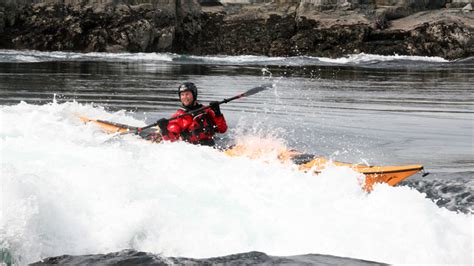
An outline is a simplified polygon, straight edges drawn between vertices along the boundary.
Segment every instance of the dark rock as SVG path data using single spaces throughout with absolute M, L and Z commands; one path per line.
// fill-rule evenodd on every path
M 176 34 L 176 27 L 180 26 L 185 31 L 180 34 L 196 34 L 199 30 L 199 23 L 189 18 L 200 16 L 191 3 L 176 4 L 171 8 L 157 8 L 150 4 L 143 4 L 131 6 L 122 4 L 114 5 L 75 5 L 53 4 L 36 4 L 25 6 L 18 10 L 14 24 L 0 27 L 1 31 L 8 31 L 8 35 L 1 36 L 0 47 L 7 47 L 8 43 L 16 49 L 61 50 L 82 51 L 86 52 L 95 51 L 127 51 L 134 52 L 171 51 L 173 43 L 176 39 L 187 39 Z M 0 16 L 6 21 L 3 11 Z
M 5 12 L 4 7 L 0 7 L 0 34 L 2 34 L 4 30 L 5 26 Z
M 402 7 L 390 7 L 382 9 L 381 10 L 380 14 L 381 13 L 384 15 L 387 20 L 392 20 L 401 18 L 406 17 L 413 13 L 414 13 L 413 10 L 408 9 L 410 8 Z
M 399 54 L 404 55 L 438 56 L 450 59 L 474 56 L 472 15 L 445 11 L 433 12 L 421 12 L 407 17 L 413 10 L 439 7 L 445 2 L 440 0 L 406 1 L 399 0 L 355 1 L 322 1 L 327 4 L 336 4 L 336 9 L 326 12 L 316 11 L 319 7 L 311 6 L 311 0 L 299 5 L 292 0 L 287 3 L 223 6 L 201 8 L 197 1 L 116 1 L 123 4 L 108 3 L 91 5 L 86 2 L 68 0 L 69 4 L 46 4 L 18 5 L 13 1 L 0 5 L 0 48 L 79 51 L 84 52 L 170 52 L 203 55 L 221 54 L 238 55 L 298 56 L 303 55 L 337 57 L 359 52 L 387 55 Z M 351 9 L 339 7 L 346 2 L 352 5 Z M 410 23 L 401 22 L 413 17 Z
M 377 15 L 376 16 L 374 20 L 374 25 L 372 26 L 376 29 L 381 30 L 388 28 L 390 22 L 389 21 L 385 12 L 383 12 Z
M 200 5 L 205 6 L 222 6 L 222 3 L 220 1 L 216 0 L 199 0 Z

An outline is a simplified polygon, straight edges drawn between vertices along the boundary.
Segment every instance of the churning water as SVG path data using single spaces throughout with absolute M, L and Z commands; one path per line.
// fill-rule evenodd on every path
M 168 256 L 212 257 L 256 250 L 277 256 L 316 253 L 393 263 L 472 263 L 473 150 L 473 59 L 449 62 L 440 58 L 358 55 L 337 59 L 301 57 L 275 58 L 248 56 L 197 57 L 171 54 L 89 54 L 1 50 L 0 55 L 0 154 L 1 158 L 0 257 L 24 265 L 50 256 L 106 253 L 130 248 Z M 180 143 L 152 144 L 130 135 L 113 139 L 94 125 L 85 125 L 78 120 L 77 115 L 142 126 L 171 115 L 178 107 L 176 88 L 183 81 L 194 81 L 199 88 L 199 99 L 204 103 L 231 97 L 263 83 L 274 83 L 273 89 L 221 106 L 231 128 L 220 140 L 277 148 L 288 147 L 342 161 L 383 165 L 422 164 L 431 173 L 428 177 L 415 176 L 396 187 L 378 185 L 370 195 L 360 189 L 360 175 L 346 168 L 331 167 L 318 176 L 298 171 L 294 165 L 280 163 L 271 151 L 261 160 L 227 156 L 217 150 Z

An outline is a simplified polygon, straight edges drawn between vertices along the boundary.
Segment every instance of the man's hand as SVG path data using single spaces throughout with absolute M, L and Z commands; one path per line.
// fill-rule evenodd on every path
M 222 114 L 220 110 L 219 102 L 215 101 L 209 103 L 210 108 L 213 110 L 216 116 L 222 116 Z
M 156 122 L 160 129 L 162 134 L 167 135 L 168 135 L 168 131 L 167 127 L 169 123 L 168 119 L 162 118 L 160 119 Z

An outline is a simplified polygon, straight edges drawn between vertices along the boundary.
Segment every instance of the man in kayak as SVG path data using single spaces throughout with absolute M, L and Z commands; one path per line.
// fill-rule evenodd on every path
M 208 108 L 196 113 L 185 115 L 184 114 L 203 107 L 204 106 L 197 101 L 198 92 L 197 88 L 193 82 L 185 82 L 179 86 L 178 93 L 182 106 L 172 117 L 184 116 L 170 120 L 163 118 L 157 121 L 159 127 L 164 141 L 165 140 L 171 141 L 182 140 L 194 144 L 213 146 L 215 145 L 214 137 L 215 133 L 225 133 L 227 129 L 226 121 L 220 110 L 219 102 L 211 102 Z

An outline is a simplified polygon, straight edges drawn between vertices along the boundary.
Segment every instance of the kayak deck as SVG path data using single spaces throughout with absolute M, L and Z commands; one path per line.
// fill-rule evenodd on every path
M 129 126 L 124 124 L 116 123 L 102 120 L 98 120 L 87 118 L 88 117 L 79 116 L 79 118 L 82 122 L 87 123 L 92 122 L 97 125 L 99 126 L 108 133 L 123 133 L 138 129 L 138 127 Z
M 365 178 L 365 183 L 362 187 L 367 191 L 371 191 L 375 183 L 385 183 L 389 185 L 394 186 L 409 177 L 423 170 L 423 165 L 385 166 L 373 166 L 347 163 L 329 160 L 329 159 L 299 152 L 294 150 L 283 150 L 278 152 L 278 159 L 283 162 L 292 160 L 291 161 L 299 166 L 299 170 L 307 172 L 310 171 L 318 175 L 322 171 L 329 165 L 341 166 L 348 167 L 357 172 L 364 174 Z M 93 123 L 109 133 L 123 133 L 131 131 L 136 131 L 140 128 L 102 120 L 91 119 L 80 115 L 79 119 L 85 123 Z M 253 158 L 258 158 L 266 151 L 249 149 L 242 145 L 236 145 L 224 151 L 225 154 L 231 156 L 247 156 Z

